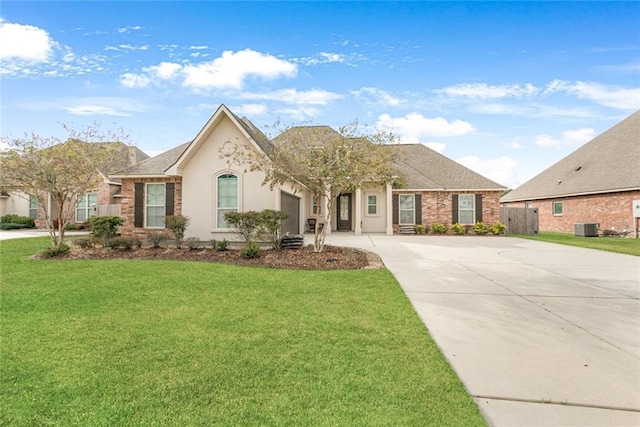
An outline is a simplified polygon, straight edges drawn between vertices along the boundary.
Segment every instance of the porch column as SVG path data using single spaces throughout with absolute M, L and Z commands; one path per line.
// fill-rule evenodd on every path
M 392 187 L 391 183 L 386 183 L 386 196 L 385 200 L 386 204 L 386 235 L 393 235 L 393 210 L 392 191 Z
M 360 187 L 357 187 L 355 193 L 355 225 L 354 230 L 356 235 L 362 234 L 362 191 Z
M 328 188 L 327 193 L 327 194 L 323 201 L 322 200 L 323 205 L 322 210 L 324 213 L 324 229 L 327 231 L 325 232 L 327 235 L 331 234 L 331 225 L 327 220 L 329 213 L 330 215 L 329 208 L 329 201 L 332 197 L 330 188 L 329 190 Z

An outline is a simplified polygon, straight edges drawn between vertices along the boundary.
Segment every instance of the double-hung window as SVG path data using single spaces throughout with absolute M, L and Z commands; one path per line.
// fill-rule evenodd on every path
M 406 224 L 411 225 L 415 224 L 415 194 L 399 194 L 399 221 L 400 225 Z
M 458 223 L 465 225 L 471 225 L 475 223 L 475 204 L 474 206 L 475 194 L 460 194 L 458 197 Z
M 372 216 L 374 216 L 378 214 L 378 196 L 374 194 L 368 194 L 367 197 L 367 215 Z
M 556 216 L 562 216 L 563 214 L 563 202 L 553 202 L 553 215 Z
M 97 194 L 86 194 L 79 198 L 76 204 L 76 222 L 81 223 L 85 221 L 90 217 L 95 216 L 94 207 L 97 203 Z
M 164 219 L 165 215 L 165 183 L 148 183 L 146 186 L 146 227 L 155 228 L 160 228 L 164 227 L 165 221 Z
M 217 228 L 228 228 L 229 226 L 225 218 L 225 214 L 229 212 L 238 212 L 238 176 L 231 174 L 219 175 L 217 179 Z
M 38 205 L 37 198 L 31 196 L 29 200 L 29 217 L 32 219 L 37 219 L 38 215 L 37 209 Z

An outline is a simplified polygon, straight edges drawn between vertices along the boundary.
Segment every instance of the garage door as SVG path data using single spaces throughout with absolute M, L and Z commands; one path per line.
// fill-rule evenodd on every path
M 281 210 L 289 215 L 288 219 L 284 220 L 282 224 L 282 235 L 287 233 L 292 234 L 300 234 L 299 225 L 300 199 L 297 197 L 288 193 L 281 192 Z

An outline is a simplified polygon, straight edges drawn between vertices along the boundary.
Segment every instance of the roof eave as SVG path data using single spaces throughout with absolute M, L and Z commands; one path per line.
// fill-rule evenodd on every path
M 630 188 L 625 188 L 605 190 L 599 190 L 586 192 L 570 193 L 559 194 L 551 195 L 547 195 L 541 196 L 539 195 L 531 197 L 519 197 L 511 199 L 505 200 L 501 200 L 501 203 L 517 202 L 526 201 L 543 200 L 559 198 L 568 197 L 572 197 L 592 195 L 603 194 L 632 191 L 639 191 L 640 187 L 628 187 Z

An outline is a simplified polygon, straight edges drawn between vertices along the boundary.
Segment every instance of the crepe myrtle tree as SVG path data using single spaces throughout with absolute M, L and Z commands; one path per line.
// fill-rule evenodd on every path
M 108 142 L 122 142 L 127 139 L 121 130 L 102 132 L 98 123 L 94 123 L 78 131 L 63 124 L 62 126 L 68 138 L 46 137 L 33 133 L 20 137 L 4 136 L 0 138 L 0 185 L 7 191 L 13 191 L 16 196 L 35 200 L 40 214 L 45 220 L 51 239 L 52 249 L 59 250 L 64 244 L 65 227 L 72 220 L 76 201 L 85 194 L 95 189 L 123 156 L 123 151 Z M 58 207 L 54 214 L 47 208 L 50 204 Z
M 384 184 L 395 180 L 393 165 L 399 151 L 389 149 L 388 144 L 395 142 L 394 134 L 377 130 L 367 132 L 366 128 L 362 132 L 356 121 L 340 128 L 338 132 L 327 126 L 301 126 L 281 127 L 277 125 L 278 135 L 266 145 L 264 152 L 260 152 L 248 146 L 240 147 L 235 152 L 236 162 L 247 164 L 250 170 L 263 172 L 265 176 L 263 185 L 269 185 L 271 189 L 286 183 L 296 184 L 308 191 L 320 200 L 327 199 L 327 211 L 324 217 L 324 227 L 320 228 L 320 209 L 316 213 L 316 227 L 314 231 L 314 252 L 322 252 L 324 248 L 326 233 L 330 226 L 333 207 L 340 194 L 352 191 L 366 183 L 375 183 Z

